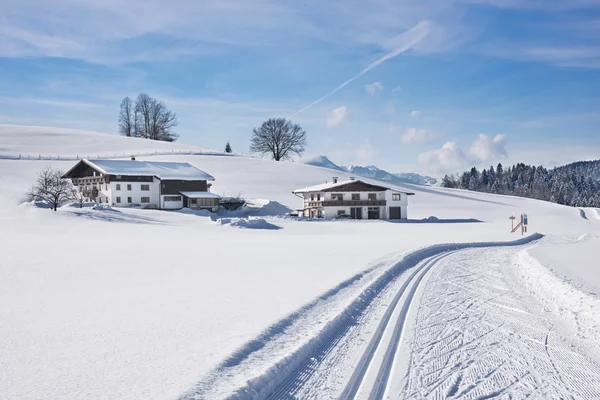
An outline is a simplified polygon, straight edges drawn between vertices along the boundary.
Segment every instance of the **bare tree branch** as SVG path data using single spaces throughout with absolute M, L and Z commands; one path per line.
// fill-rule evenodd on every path
M 177 140 L 178 136 L 174 129 L 179 124 L 175 113 L 169 110 L 164 103 L 153 98 L 145 93 L 140 93 L 136 99 L 133 111 L 132 123 L 133 127 L 133 136 L 147 138 L 147 139 L 173 142 Z
M 135 124 L 133 110 L 133 102 L 129 97 L 125 97 L 122 101 L 120 108 L 119 116 L 118 121 L 118 125 L 119 133 L 125 136 L 129 137 L 134 136 L 135 131 L 134 126 Z
M 63 172 L 59 170 L 55 170 L 47 166 L 38 176 L 36 183 L 27 194 L 28 201 L 41 201 L 46 202 L 52 206 L 55 212 L 57 207 L 69 201 L 76 200 L 77 191 L 73 186 L 70 180 L 64 179 L 62 178 Z
M 255 128 L 252 133 L 250 152 L 263 155 L 267 154 L 277 161 L 289 159 L 295 154 L 300 155 L 304 152 L 306 143 L 306 133 L 300 126 L 289 121 L 284 118 L 271 118 L 264 122 L 260 128 Z

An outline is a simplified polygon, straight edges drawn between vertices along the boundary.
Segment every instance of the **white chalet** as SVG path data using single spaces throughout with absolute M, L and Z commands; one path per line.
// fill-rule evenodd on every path
M 399 191 L 386 187 L 372 184 L 352 178 L 346 181 L 339 181 L 334 177 L 332 182 L 296 190 L 292 192 L 303 199 L 303 207 L 299 212 L 300 216 L 316 218 L 334 218 L 340 215 L 348 215 L 355 219 L 407 219 L 408 197 L 414 193 Z
M 132 160 L 90 160 L 84 159 L 80 161 L 63 175 L 63 179 L 70 179 L 82 194 L 86 200 L 118 207 L 127 207 L 140 206 L 146 208 L 169 209 L 179 209 L 186 207 L 197 209 L 205 209 L 215 212 L 219 210 L 220 196 L 210 192 L 211 183 L 208 181 L 214 181 L 214 177 L 188 163 L 178 162 L 159 162 L 137 161 L 132 156 Z

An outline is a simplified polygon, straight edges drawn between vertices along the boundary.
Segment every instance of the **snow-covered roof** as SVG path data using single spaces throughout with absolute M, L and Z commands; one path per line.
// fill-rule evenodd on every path
M 184 196 L 189 198 L 198 199 L 208 199 L 206 198 L 214 199 L 218 199 L 222 198 L 218 195 L 210 192 L 203 192 L 199 191 L 197 192 L 179 192 Z
M 132 160 L 84 160 L 84 162 L 106 174 L 118 175 L 155 176 L 162 180 L 214 180 L 214 177 L 188 163 L 182 162 L 156 162 Z
M 373 184 L 356 179 L 349 179 L 351 180 L 339 181 L 336 183 L 332 182 L 316 185 L 300 189 L 294 190 L 293 193 L 297 193 L 318 192 L 329 190 L 344 186 L 349 184 L 358 183 L 362 183 L 369 186 L 376 186 L 386 190 L 391 190 L 395 192 L 402 193 L 409 195 L 414 195 L 414 193 L 398 190 L 377 184 Z

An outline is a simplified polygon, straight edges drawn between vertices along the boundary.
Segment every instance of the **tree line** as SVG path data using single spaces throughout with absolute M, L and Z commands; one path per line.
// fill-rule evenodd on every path
M 468 189 L 466 190 L 517 196 L 549 201 L 555 203 L 576 207 L 600 207 L 600 161 L 576 163 L 548 170 L 542 166 L 527 165 L 520 163 L 506 169 L 501 164 L 481 171 L 474 167 L 470 170 L 458 175 L 446 175 L 442 180 L 442 187 Z

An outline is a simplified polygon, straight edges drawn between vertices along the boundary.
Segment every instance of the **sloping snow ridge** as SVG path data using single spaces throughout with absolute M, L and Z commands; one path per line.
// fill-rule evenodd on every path
M 599 323 L 597 269 L 600 216 L 597 209 L 579 209 L 528 199 L 409 184 L 395 184 L 396 189 L 416 193 L 409 200 L 408 221 L 315 220 L 285 216 L 302 205 L 294 190 L 350 177 L 350 173 L 295 163 L 226 156 L 190 146 L 55 128 L 0 126 L 0 236 L 2 247 L 0 274 L 0 391 L 6 399 L 75 398 L 97 399 L 254 398 L 336 398 L 353 393 L 359 398 L 482 398 L 505 397 L 562 398 L 570 393 L 579 398 L 597 398 Z M 166 211 L 70 205 L 55 211 L 21 202 L 40 170 L 48 166 L 68 171 L 80 157 L 105 158 L 113 154 L 147 161 L 188 163 L 216 178 L 210 191 L 220 196 L 246 199 L 246 205 L 234 211 Z M 510 216 L 529 215 L 529 234 L 510 234 Z

